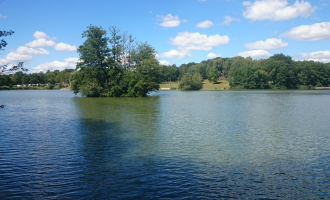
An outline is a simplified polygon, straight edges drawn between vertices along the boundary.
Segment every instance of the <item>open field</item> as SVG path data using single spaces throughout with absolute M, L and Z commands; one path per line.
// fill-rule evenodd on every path
M 202 90 L 228 90 L 230 88 L 229 83 L 227 80 L 222 80 L 220 81 L 216 84 L 214 84 L 208 81 L 209 80 L 204 80 L 203 82 L 203 86 Z M 174 88 L 178 89 L 178 82 L 166 82 L 168 83 L 164 83 L 160 84 L 160 88 Z
M 174 88 L 178 89 L 178 82 L 164 82 L 166 83 L 161 83 L 160 86 L 160 88 Z
M 228 90 L 230 88 L 229 83 L 227 80 L 222 80 L 220 81 L 216 84 L 214 84 L 208 81 L 209 80 L 204 80 L 203 82 L 203 86 L 202 90 Z

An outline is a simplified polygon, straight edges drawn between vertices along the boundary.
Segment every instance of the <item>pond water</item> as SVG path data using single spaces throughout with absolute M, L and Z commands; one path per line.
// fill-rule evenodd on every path
M 163 91 L 153 93 L 148 98 L 84 98 L 73 95 L 72 91 L 0 91 L 0 104 L 6 104 L 5 108 L 0 110 L 0 199 L 159 199 L 214 199 L 219 198 L 280 199 L 284 198 L 309 199 L 330 198 L 330 91 L 199 91 L 195 92 Z

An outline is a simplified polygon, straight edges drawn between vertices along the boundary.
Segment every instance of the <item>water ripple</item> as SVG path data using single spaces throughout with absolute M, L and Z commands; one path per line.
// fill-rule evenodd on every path
M 0 91 L 0 101 L 6 104 L 6 108 L 1 110 L 0 121 L 0 199 L 166 199 L 311 199 L 330 198 L 330 168 L 328 164 L 330 160 L 330 126 L 328 114 L 330 110 L 330 93 L 326 91 L 249 91 L 193 92 L 163 91 L 146 98 L 84 98 L 74 97 L 70 91 Z

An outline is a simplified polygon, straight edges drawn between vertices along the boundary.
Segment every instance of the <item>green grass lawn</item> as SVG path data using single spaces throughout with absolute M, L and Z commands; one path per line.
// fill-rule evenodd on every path
M 229 82 L 226 80 L 217 81 L 219 82 L 215 84 L 214 84 L 208 81 L 209 80 L 204 80 L 203 82 L 203 86 L 202 90 L 226 90 L 230 89 Z
M 178 89 L 178 82 L 164 82 L 166 83 L 161 83 L 160 86 L 160 88 L 174 88 Z
M 207 80 L 204 80 L 203 82 L 203 86 L 202 90 L 226 90 L 230 89 L 229 82 L 226 80 L 222 80 L 215 84 L 212 83 Z M 167 83 L 162 83 L 160 84 L 160 88 L 174 88 L 178 89 L 178 82 L 165 82 Z

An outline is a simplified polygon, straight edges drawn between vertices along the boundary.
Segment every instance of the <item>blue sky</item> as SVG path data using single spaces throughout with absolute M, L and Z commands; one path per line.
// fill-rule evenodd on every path
M 233 57 L 239 55 L 245 57 L 249 56 L 255 59 L 267 58 L 276 53 L 283 53 L 291 56 L 296 60 L 313 60 L 328 63 L 330 59 L 330 0 L 316 0 L 312 1 L 296 0 L 255 0 L 247 1 L 225 0 L 102 0 L 4 0 L 0 2 L 0 20 L 1 30 L 11 30 L 16 31 L 14 35 L 6 37 L 8 44 L 5 51 L 0 52 L 0 65 L 24 61 L 30 72 L 44 71 L 57 69 L 74 68 L 79 56 L 76 50 L 84 41 L 80 34 L 90 25 L 102 26 L 106 30 L 111 26 L 116 26 L 121 30 L 133 34 L 141 43 L 146 41 L 156 49 L 158 60 L 164 64 L 174 64 L 178 65 L 189 62 L 199 62 L 216 56 L 225 57 Z

